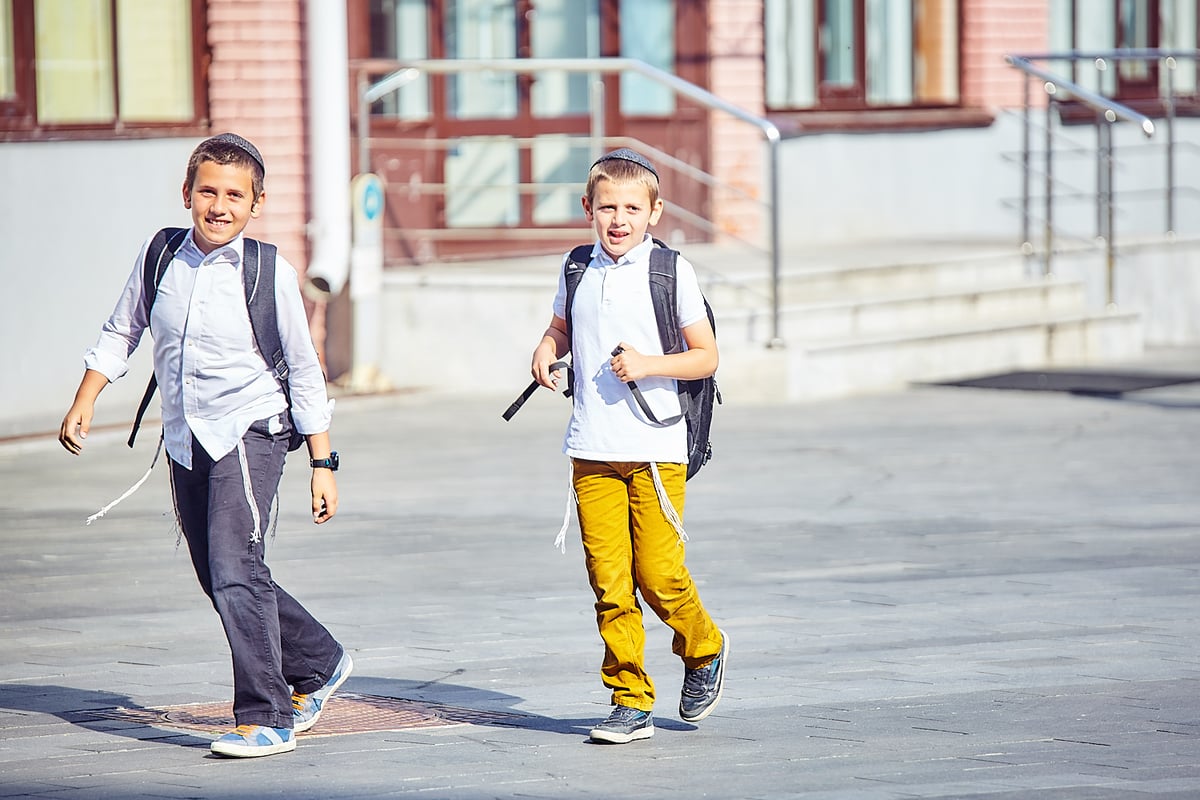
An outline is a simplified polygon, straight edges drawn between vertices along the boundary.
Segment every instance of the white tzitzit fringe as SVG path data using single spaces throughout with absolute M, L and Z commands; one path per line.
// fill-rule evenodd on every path
M 562 524 L 554 542 L 554 546 L 558 548 L 565 555 L 566 550 L 565 543 L 565 535 L 570 522 L 570 516 L 572 504 L 577 504 L 578 500 L 573 485 L 573 462 L 568 458 L 568 484 L 569 490 L 567 496 L 567 500 Z
M 686 543 L 689 539 L 682 522 L 666 491 L 661 479 L 660 473 L 656 462 L 650 461 L 650 467 L 656 492 L 662 512 L 667 520 L 675 530 L 681 541 Z
M 97 512 L 87 518 L 85 525 L 89 525 L 96 520 L 104 516 L 114 507 L 137 491 L 148 479 L 163 449 L 163 438 L 160 436 L 159 442 L 154 457 L 150 466 L 139 480 L 116 499 L 105 506 Z
M 250 541 L 257 544 L 261 539 L 261 520 L 258 507 L 253 494 L 248 462 L 246 456 L 243 441 L 239 440 L 237 447 L 237 451 L 242 474 L 245 495 L 251 512 L 253 525 Z

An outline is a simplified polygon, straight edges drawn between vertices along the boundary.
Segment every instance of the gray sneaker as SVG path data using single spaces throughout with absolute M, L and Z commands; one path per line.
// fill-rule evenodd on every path
M 651 713 L 625 706 L 616 705 L 608 718 L 590 731 L 590 738 L 595 741 L 619 744 L 627 743 L 639 739 L 647 739 L 654 735 L 654 727 Z
M 710 664 L 696 669 L 685 669 L 685 672 L 679 708 L 680 717 L 685 721 L 694 722 L 704 719 L 714 710 L 722 697 L 725 669 L 730 642 L 728 634 L 721 630 L 722 646 L 718 654 Z

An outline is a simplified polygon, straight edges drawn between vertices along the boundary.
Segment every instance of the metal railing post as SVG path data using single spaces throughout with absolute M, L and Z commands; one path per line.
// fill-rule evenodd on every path
M 1100 203 L 1103 209 L 1103 226 L 1102 233 L 1105 243 L 1106 289 L 1106 304 L 1110 306 L 1115 305 L 1114 197 L 1113 186 L 1114 164 L 1112 123 L 1104 117 L 1098 124 L 1101 142 L 1098 148 L 1097 158 L 1102 170 L 1104 181 L 1103 191 L 1099 195 Z
M 589 163 L 593 163 L 603 155 L 603 143 L 605 132 L 605 90 L 603 79 L 596 75 L 590 85 L 590 101 L 591 105 L 590 122 L 590 154 Z
M 359 70 L 357 78 L 358 114 L 359 160 L 357 172 L 361 174 L 370 172 L 370 105 L 366 98 L 369 85 L 365 70 Z
M 1027 276 L 1030 272 L 1030 260 L 1035 252 L 1031 238 L 1031 181 L 1032 116 L 1030 83 L 1032 79 L 1027 75 L 1023 75 L 1023 105 L 1022 160 L 1021 235 L 1021 250 L 1025 257 L 1025 272 Z
M 1099 238 L 1108 238 L 1105 230 L 1104 199 L 1106 188 L 1106 175 L 1103 156 L 1105 144 L 1105 119 L 1102 111 L 1096 110 L 1096 119 L 1095 192 L 1095 236 Z
M 770 199 L 768 212 L 770 216 L 768 221 L 771 268 L 771 309 L 772 319 L 771 328 L 772 332 L 768 347 L 775 348 L 782 347 L 784 343 L 781 332 L 781 310 L 780 285 L 781 281 L 780 252 L 779 165 L 780 137 L 768 137 L 768 176 Z
M 1166 154 L 1166 232 L 1168 236 L 1175 236 L 1175 128 L 1176 105 L 1174 87 L 1174 75 L 1177 64 L 1176 59 L 1168 56 L 1163 62 L 1166 69 L 1167 96 L 1165 100 Z
M 1053 213 L 1054 206 L 1053 167 L 1053 122 L 1056 109 L 1055 102 L 1056 85 L 1048 81 L 1044 86 L 1048 96 L 1044 140 L 1045 151 L 1044 156 L 1044 232 L 1043 277 L 1049 277 L 1052 273 L 1052 256 L 1054 244 Z

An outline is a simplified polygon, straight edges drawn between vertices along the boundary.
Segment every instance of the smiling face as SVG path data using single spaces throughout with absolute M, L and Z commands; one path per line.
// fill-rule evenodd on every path
M 590 198 L 585 195 L 582 199 L 584 212 L 603 248 L 616 261 L 642 242 L 649 227 L 657 223 L 663 211 L 663 201 L 659 198 L 651 199 L 651 193 L 644 182 L 618 182 L 605 177 L 596 182 Z
M 183 188 L 184 206 L 190 210 L 195 230 L 194 239 L 197 246 L 206 254 L 232 241 L 244 230 L 250 219 L 258 217 L 265 198 L 265 192 L 254 195 L 253 174 L 250 168 L 236 163 L 222 164 L 211 161 L 203 161 L 197 165 L 194 178 L 190 185 L 185 181 Z

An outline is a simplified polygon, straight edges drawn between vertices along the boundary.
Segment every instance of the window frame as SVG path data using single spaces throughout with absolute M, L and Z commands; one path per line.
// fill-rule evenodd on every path
M 968 125 L 983 124 L 976 113 L 963 105 L 962 96 L 963 72 L 963 13 L 961 0 L 954 0 L 956 20 L 953 47 L 955 55 L 954 94 L 957 99 L 952 101 L 913 100 L 909 103 L 868 103 L 867 70 L 867 4 L 865 0 L 852 0 L 854 13 L 854 81 L 847 84 L 834 84 L 827 80 L 826 57 L 827 42 L 823 41 L 823 32 L 827 19 L 825 0 L 814 0 L 811 48 L 814 83 L 813 90 L 814 104 L 810 106 L 766 105 L 768 116 L 786 118 L 829 117 L 834 127 L 846 127 L 848 120 L 861 116 L 863 126 L 870 127 L 874 124 L 869 120 L 876 118 L 887 127 L 895 127 L 900 117 L 912 116 L 914 127 L 925 127 L 933 117 L 938 120 L 935 125 L 945 125 L 945 120 L 965 116 Z M 918 60 L 916 28 L 909 33 L 914 66 Z M 764 56 L 764 86 L 767 78 Z M 909 127 L 901 121 L 899 127 Z
M 1127 77 L 1121 68 L 1121 60 L 1115 63 L 1115 87 L 1111 93 L 1105 93 L 1112 99 L 1151 118 L 1162 118 L 1165 113 L 1160 81 L 1160 65 L 1154 61 L 1147 62 L 1147 76 L 1140 78 Z M 1096 113 L 1080 101 L 1069 98 L 1058 102 L 1059 115 L 1066 124 L 1093 124 Z M 1145 0 L 1150 10 L 1148 37 L 1150 41 L 1147 49 L 1163 48 L 1163 0 Z M 1174 103 L 1174 115 L 1182 117 L 1200 117 L 1200 92 L 1193 94 L 1177 94 Z M 1082 0 L 1070 0 L 1070 50 L 1078 50 L 1078 17 Z M 1114 41 L 1109 49 L 1118 50 L 1124 46 L 1120 15 L 1122 10 L 1121 0 L 1113 2 Z M 1074 81 L 1080 82 L 1081 64 L 1073 63 L 1069 74 Z M 1200 43 L 1200 14 L 1197 14 L 1195 35 Z M 1195 66 L 1200 71 L 1200 62 Z
M 203 135 L 208 129 L 208 67 L 212 59 L 207 42 L 207 0 L 190 0 L 192 76 L 192 118 L 184 121 L 127 121 L 120 119 L 120 70 L 118 45 L 117 0 L 108 0 L 109 13 L 112 20 L 114 119 L 100 123 L 43 123 L 37 119 L 37 84 L 35 42 L 34 0 L 12 0 L 14 79 L 15 98 L 0 98 L 0 141 L 84 140 L 132 139 L 184 135 Z
M 867 94 L 866 79 L 867 66 L 866 59 L 866 0 L 851 0 L 853 7 L 853 80 L 849 83 L 833 83 L 828 78 L 828 43 L 822 35 L 828 23 L 826 0 L 817 0 L 815 7 L 816 17 L 814 50 L 816 61 L 816 94 L 817 104 L 813 110 L 844 110 L 857 109 L 868 110 L 880 106 L 868 106 L 866 99 Z

